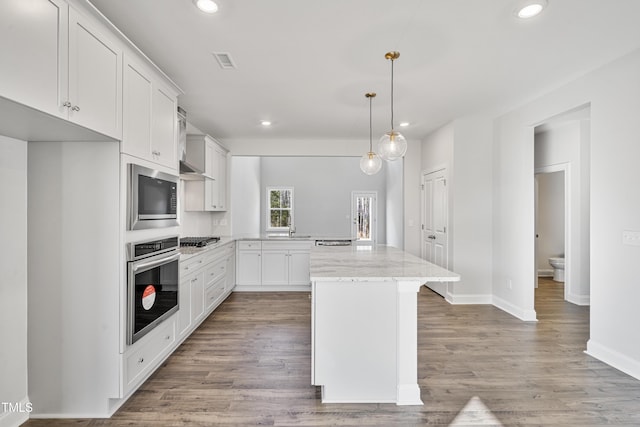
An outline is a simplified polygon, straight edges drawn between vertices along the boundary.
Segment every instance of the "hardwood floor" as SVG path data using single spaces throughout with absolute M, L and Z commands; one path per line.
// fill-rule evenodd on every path
M 424 286 L 419 295 L 419 381 L 425 406 L 402 407 L 390 404 L 320 404 L 318 389 L 310 385 L 310 301 L 307 293 L 235 293 L 206 321 L 128 401 L 111 419 L 77 420 L 30 420 L 24 426 L 247 426 L 252 425 L 295 426 L 353 425 L 384 426 L 423 426 L 449 425 L 471 398 L 477 396 L 503 425 L 579 426 L 640 425 L 640 382 L 584 354 L 589 328 L 589 308 L 572 305 L 562 301 L 562 285 L 549 280 L 541 280 L 536 296 L 537 323 L 523 322 L 491 306 L 452 306 Z

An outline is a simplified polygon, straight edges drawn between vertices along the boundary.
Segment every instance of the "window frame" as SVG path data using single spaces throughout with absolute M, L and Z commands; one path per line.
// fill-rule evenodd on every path
M 289 210 L 290 222 L 291 227 L 293 227 L 295 223 L 294 220 L 294 205 L 295 207 L 294 186 L 270 186 L 266 188 L 266 206 L 265 210 L 266 212 L 265 221 L 266 219 L 265 230 L 268 231 L 288 231 L 290 227 L 271 227 L 271 214 L 272 210 Z M 282 191 L 286 190 L 291 192 L 290 204 L 290 208 L 271 208 L 271 200 L 270 195 L 273 190 L 278 191 Z

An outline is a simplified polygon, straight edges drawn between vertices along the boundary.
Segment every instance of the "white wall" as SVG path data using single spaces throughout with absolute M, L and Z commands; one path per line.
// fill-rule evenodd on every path
M 420 175 L 421 167 L 420 163 L 422 147 L 420 141 L 409 139 L 407 152 L 403 160 L 403 170 L 404 234 L 404 250 L 414 255 L 419 257 L 421 252 L 420 235 L 421 229 L 420 202 L 421 180 Z
M 265 205 L 266 201 L 266 187 L 294 186 L 294 222 L 299 235 L 352 236 L 351 201 L 351 191 L 377 191 L 377 243 L 386 243 L 385 227 L 386 223 L 386 164 L 378 174 L 368 176 L 361 171 L 359 165 L 360 157 L 261 157 L 261 230 L 266 231 Z
M 565 253 L 564 241 L 565 237 L 565 210 L 564 171 L 541 173 L 536 175 L 538 193 L 536 217 L 536 247 L 537 275 L 549 275 L 554 271 L 549 262 L 549 257 L 564 257 Z
M 22 408 L 26 412 L 5 412 L 0 408 L 0 427 L 19 425 L 29 417 L 25 406 L 28 401 L 27 388 L 28 379 L 27 372 L 27 142 L 0 136 L 0 182 L 4 183 L 0 208 L 0 235 L 2 243 L 0 252 L 0 401 L 13 404 L 22 403 Z
M 404 195 L 403 188 L 403 161 L 395 161 L 385 163 L 386 175 L 386 235 L 386 244 L 392 246 L 399 248 L 404 248 L 404 232 L 403 199 Z
M 637 281 L 640 276 L 640 247 L 623 245 L 622 235 L 624 230 L 640 230 L 640 194 L 635 189 L 640 181 L 640 170 L 637 166 L 640 150 L 638 139 L 640 132 L 640 86 L 637 79 L 640 74 L 640 51 L 636 51 L 497 119 L 495 123 L 494 166 L 494 299 L 506 310 L 524 319 L 534 319 L 533 294 L 535 275 L 534 255 L 533 180 L 534 159 L 533 127 L 551 117 L 591 103 L 591 176 L 591 204 L 590 220 L 591 276 L 590 340 L 587 345 L 588 353 L 640 379 L 640 340 L 636 339 L 636 325 L 640 324 L 640 288 Z
M 461 281 L 447 285 L 447 301 L 457 304 L 491 303 L 492 281 L 492 140 L 493 131 L 489 112 L 460 118 L 436 130 L 423 140 L 421 165 L 422 171 L 427 172 L 443 167 L 448 168 L 449 212 L 449 240 L 448 244 L 449 268 L 461 275 Z
M 261 218 L 260 213 L 260 205 L 261 189 L 260 178 L 261 170 L 259 157 L 251 156 L 233 156 L 231 160 L 231 204 L 231 211 L 232 235 L 257 235 L 261 234 L 260 225 Z

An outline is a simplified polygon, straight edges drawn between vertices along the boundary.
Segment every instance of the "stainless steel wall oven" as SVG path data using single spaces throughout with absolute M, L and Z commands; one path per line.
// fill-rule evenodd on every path
M 174 313 L 179 309 L 178 299 L 179 261 L 179 240 L 177 235 L 167 238 L 158 240 L 134 243 L 128 245 L 128 257 L 127 268 L 128 272 L 127 289 L 127 344 L 132 344 Z

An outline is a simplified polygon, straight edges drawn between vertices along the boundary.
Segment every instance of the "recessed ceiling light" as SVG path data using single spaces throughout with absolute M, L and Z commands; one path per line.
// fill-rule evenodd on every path
M 528 19 L 538 15 L 547 5 L 547 0 L 530 0 L 520 4 L 519 7 L 515 11 L 516 16 L 522 19 Z
M 408 122 L 402 122 L 398 125 L 401 127 L 406 127 L 410 125 L 410 123 Z
M 218 8 L 218 5 L 212 0 L 193 0 L 195 5 L 199 8 L 198 9 L 206 13 L 210 13 L 211 14 L 217 12 Z
M 263 126 L 266 127 L 271 126 L 272 122 L 267 120 L 263 120 L 259 123 Z

